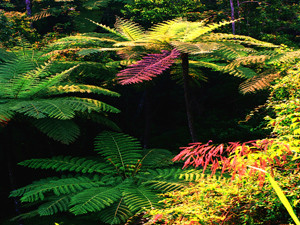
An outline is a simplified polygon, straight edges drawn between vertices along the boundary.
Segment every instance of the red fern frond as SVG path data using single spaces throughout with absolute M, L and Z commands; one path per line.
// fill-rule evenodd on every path
M 135 64 L 133 64 L 129 66 L 125 69 L 121 71 L 117 74 L 117 78 L 122 85 L 142 82 L 144 81 L 148 81 L 160 74 L 165 70 L 169 68 L 174 62 L 174 61 L 180 54 L 178 50 L 174 49 L 170 52 L 165 50 L 163 50 L 161 54 L 149 54 Z
M 235 142 L 231 142 L 224 146 L 224 144 L 217 145 L 212 145 L 210 140 L 207 144 L 197 143 L 192 143 L 187 147 L 181 147 L 182 151 L 178 155 L 173 158 L 173 161 L 184 161 L 183 169 L 189 166 L 192 166 L 196 168 L 201 166 L 203 169 L 203 174 L 209 166 L 212 175 L 216 173 L 217 169 L 221 169 L 223 174 L 226 170 L 231 173 L 232 179 L 237 175 L 240 177 L 244 176 L 249 168 L 247 166 L 254 166 L 265 170 L 269 165 L 274 166 L 283 167 L 287 162 L 288 164 L 287 156 L 292 154 L 290 148 L 283 143 L 277 143 L 285 148 L 281 155 L 275 157 L 271 155 L 264 154 L 266 158 L 261 158 L 253 162 L 248 161 L 251 165 L 247 165 L 247 156 L 252 153 L 261 152 L 268 152 L 269 148 L 274 144 L 274 140 L 266 139 L 260 141 L 254 140 L 243 143 Z M 257 174 L 261 185 L 264 181 L 265 173 Z M 254 169 L 250 168 L 250 175 L 258 172 Z

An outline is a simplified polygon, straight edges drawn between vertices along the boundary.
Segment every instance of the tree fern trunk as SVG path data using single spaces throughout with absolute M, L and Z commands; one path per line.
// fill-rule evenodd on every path
M 31 4 L 30 0 L 25 0 L 26 10 L 28 16 L 31 16 Z
M 231 20 L 235 20 L 234 11 L 234 5 L 233 0 L 230 0 L 231 15 Z M 232 22 L 232 32 L 235 36 L 235 22 Z
M 192 142 L 196 142 L 197 140 L 195 132 L 193 119 L 190 101 L 190 91 L 188 83 L 189 75 L 189 64 L 188 53 L 183 53 L 181 54 L 182 66 L 183 75 L 184 89 L 184 94 L 186 106 L 186 110 L 188 123 L 189 130 L 192 140 Z

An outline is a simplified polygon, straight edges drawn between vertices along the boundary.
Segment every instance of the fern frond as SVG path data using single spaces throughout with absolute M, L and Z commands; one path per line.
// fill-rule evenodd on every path
M 4 78 L 5 79 L 11 79 L 15 77 L 20 74 L 25 73 L 37 67 L 30 57 L 27 56 L 23 56 L 21 57 L 14 58 L 10 60 L 0 64 L 0 80 Z
M 133 216 L 133 214 L 132 212 L 124 202 L 124 198 L 123 196 L 120 200 L 112 204 L 112 205 L 101 210 L 101 213 L 99 217 L 101 221 L 102 221 L 109 224 L 120 224 L 126 222 L 129 217 Z
M 217 43 L 208 43 L 210 42 L 204 43 L 198 43 L 200 42 L 194 43 L 189 43 L 174 41 L 170 43 L 174 46 L 175 48 L 181 52 L 185 53 L 196 54 L 210 53 L 218 49 L 219 48 L 219 44 Z
M 57 171 L 67 171 L 81 173 L 110 173 L 115 172 L 113 168 L 107 165 L 107 163 L 102 163 L 98 161 L 80 157 L 62 156 L 55 156 L 57 157 L 42 159 L 31 159 L 22 162 L 18 164 L 24 166 L 31 168 L 38 169 L 36 168 L 45 169 L 51 169 Z
M 101 94 L 109 96 L 118 97 L 121 95 L 117 93 L 104 88 L 92 85 L 76 84 L 67 84 L 65 85 L 53 86 L 49 88 L 47 92 L 51 94 L 55 94 L 72 93 L 90 93 Z
M 134 41 L 138 40 L 144 37 L 144 31 L 141 26 L 131 21 L 118 17 L 117 17 L 115 25 L 115 29 L 129 40 Z
M 225 22 L 214 23 L 205 25 L 201 25 L 197 28 L 188 33 L 185 37 L 183 41 L 186 42 L 192 42 L 194 41 L 201 36 L 205 35 L 206 34 L 223 26 L 233 23 L 235 21 L 223 21 Z
M 37 211 L 40 216 L 49 216 L 59 212 L 64 212 L 68 211 L 69 207 L 70 200 L 70 196 L 68 195 L 66 196 L 61 196 L 49 199 L 50 201 L 47 202 L 39 206 L 39 207 Z
M 76 177 L 64 178 L 52 180 L 48 180 L 46 183 L 44 179 L 38 182 L 32 184 L 32 186 L 28 185 L 31 190 L 28 191 L 24 193 L 20 200 L 23 202 L 32 202 L 45 199 L 45 194 L 51 192 L 57 196 L 64 195 L 68 195 L 73 193 L 77 193 L 85 190 L 86 189 L 88 190 L 95 187 L 99 187 L 100 185 L 104 185 L 104 183 L 96 176 L 92 177 L 94 178 L 82 177 Z
M 270 56 L 266 55 L 248 55 L 250 56 L 242 57 L 236 59 L 232 62 L 227 65 L 226 64 L 225 70 L 229 71 L 240 66 L 256 64 L 261 64 L 265 62 L 270 59 Z
M 121 193 L 118 185 L 114 187 L 103 187 L 91 188 L 87 190 L 83 191 L 76 195 L 72 197 L 71 202 L 71 206 L 73 207 L 69 210 L 76 215 L 84 214 L 90 212 L 94 212 L 99 211 L 119 200 L 121 197 Z
M 18 189 L 14 190 L 10 193 L 9 197 L 18 197 L 23 195 L 33 190 L 42 186 L 47 183 L 51 183 L 50 182 L 59 180 L 59 178 L 57 177 L 50 177 L 48 178 L 42 179 L 38 181 L 35 181 L 31 184 Z
M 127 68 L 118 73 L 117 76 L 119 81 L 122 85 L 141 82 L 147 80 L 152 80 L 153 77 L 155 77 L 160 74 L 165 70 L 169 68 L 174 62 L 174 60 L 181 54 L 175 49 L 173 49 L 170 53 L 167 51 L 162 51 L 162 54 L 149 54 L 135 64 L 131 65 Z
M 149 167 L 153 168 L 167 166 L 173 163 L 171 159 L 172 159 L 172 153 L 169 151 L 165 149 L 146 149 L 148 150 L 144 150 L 144 156 L 141 161 L 143 170 L 145 168 L 149 168 Z
M 116 35 L 117 36 L 122 38 L 123 39 L 128 40 L 128 38 L 119 32 L 115 29 L 109 27 L 105 25 L 101 24 L 98 23 L 89 19 L 86 19 L 93 23 L 107 31 L 111 33 Z
M 95 151 L 99 152 L 103 156 L 108 160 L 113 163 L 114 166 L 120 169 L 125 170 L 128 164 L 129 166 L 134 165 L 139 162 L 142 157 L 141 153 L 142 149 L 141 145 L 136 138 L 131 137 L 125 134 L 105 131 L 96 137 L 95 142 Z
M 148 175 L 139 178 L 145 181 L 144 182 L 143 185 L 145 185 L 159 191 L 167 192 L 169 191 L 178 190 L 186 186 L 186 183 L 180 181 L 179 177 L 184 173 L 182 169 L 176 168 L 168 168 L 164 169 L 148 169 L 146 174 Z
M 272 82 L 281 75 L 279 74 L 281 73 L 273 73 L 269 74 L 263 73 L 263 74 L 256 76 L 253 77 L 247 80 L 240 84 L 239 89 L 243 94 L 254 92 L 265 89 L 265 88 L 270 87 L 271 83 Z
M 239 67 L 228 69 L 228 67 L 224 67 L 223 70 L 223 72 L 226 72 L 232 75 L 237 77 L 250 79 L 251 78 L 257 76 L 257 73 L 253 70 L 249 68 L 243 66 L 239 66 Z
M 170 20 L 159 23 L 151 27 L 147 33 L 147 39 L 152 40 L 165 40 L 166 37 L 168 37 L 167 33 L 173 25 L 177 24 L 183 21 L 182 18 L 176 18 L 171 20 Z
M 106 115 L 102 115 L 98 113 L 90 113 L 83 117 L 89 119 L 96 123 L 103 125 L 113 130 L 114 131 L 120 132 L 121 130 L 121 128 L 114 122 L 106 117 Z
M 39 95 L 39 92 L 43 92 L 46 89 L 54 85 L 56 85 L 66 78 L 68 76 L 69 76 L 72 71 L 80 65 L 75 65 L 77 66 L 74 66 L 69 69 L 65 70 L 62 72 L 49 77 L 48 77 L 41 82 L 38 82 L 35 86 L 30 89 L 30 95 L 33 96 L 37 96 L 38 93 Z
M 281 54 L 278 54 L 278 55 L 271 58 L 270 59 L 267 63 L 267 64 L 282 63 L 292 63 L 296 61 L 294 60 L 300 57 L 300 50 L 297 51 L 285 52 Z
M 156 193 L 155 193 L 150 189 L 144 186 L 141 186 L 137 187 L 133 187 L 126 190 L 125 190 L 123 194 L 125 203 L 131 211 L 136 213 L 140 212 L 144 210 L 150 209 L 159 205 L 158 202 L 160 200 Z
M 236 43 L 249 45 L 261 47 L 269 47 L 276 48 L 280 46 L 267 42 L 261 41 L 251 37 L 242 35 L 238 35 L 222 33 L 209 33 L 211 34 L 205 37 L 205 36 L 202 38 L 208 41 L 231 41 Z
M 76 139 L 80 134 L 80 130 L 79 128 L 73 121 L 69 120 L 59 120 L 47 118 L 43 118 L 45 119 L 41 119 L 33 120 L 32 123 L 34 126 L 49 137 L 54 139 L 54 140 L 62 142 L 64 144 L 69 144 L 76 140 Z
M 11 61 L 15 59 L 16 57 L 16 55 L 12 52 L 6 51 L 5 49 L 1 48 L 0 49 L 0 61 L 1 63 Z
M 15 101 L 15 105 L 11 107 L 11 111 L 12 110 L 16 112 L 21 113 L 27 116 L 32 117 L 39 119 L 47 117 L 62 120 L 72 119 L 75 115 L 75 111 L 72 109 L 70 105 L 65 105 L 63 99 L 40 99 L 42 100 L 21 101 L 23 100 L 17 101 L 19 102 Z
M 86 111 L 89 113 L 93 112 L 94 111 L 99 112 L 101 111 L 114 113 L 118 113 L 121 111 L 116 108 L 110 105 L 105 103 L 98 100 L 87 98 L 71 97 L 69 98 L 60 98 L 61 101 L 62 99 L 62 103 L 67 105 L 71 107 L 75 111 L 83 112 Z

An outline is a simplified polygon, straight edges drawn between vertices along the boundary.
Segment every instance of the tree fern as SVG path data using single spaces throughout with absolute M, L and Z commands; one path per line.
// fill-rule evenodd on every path
M 50 71 L 52 63 L 48 62 L 42 64 L 38 61 L 32 60 L 36 57 L 30 59 L 28 55 L 16 55 L 10 60 L 0 64 L 0 122 L 3 124 L 8 123 L 13 117 L 17 117 L 21 114 L 31 119 L 35 126 L 50 137 L 67 144 L 75 140 L 79 134 L 79 130 L 77 125 L 70 121 L 76 116 L 76 113 L 100 113 L 107 112 L 118 113 L 119 110 L 97 99 L 88 98 L 88 94 L 106 95 L 114 97 L 120 96 L 119 94 L 101 87 L 96 86 L 69 82 L 68 84 L 64 83 L 67 77 L 76 69 L 78 69 L 79 65 L 72 66 L 62 71 L 52 74 Z M 85 97 L 80 97 L 80 93 L 85 93 Z
M 120 224 L 124 223 L 135 214 L 144 210 L 159 206 L 160 196 L 157 194 L 167 191 L 180 189 L 193 180 L 179 177 L 185 173 L 180 169 L 160 169 L 159 166 L 165 166 L 170 164 L 171 153 L 166 150 L 158 149 L 143 150 L 137 139 L 121 133 L 111 132 L 106 131 L 98 135 L 95 141 L 95 151 L 104 157 L 105 162 L 98 159 L 64 156 L 60 156 L 49 159 L 37 159 L 27 160 L 19 164 L 30 168 L 51 169 L 60 172 L 77 172 L 77 176 L 67 176 L 48 178 L 33 182 L 32 184 L 16 190 L 11 193 L 11 197 L 19 197 L 22 202 L 36 203 L 40 206 L 30 214 L 24 214 L 24 218 L 30 215 L 52 215 L 55 213 L 68 211 L 76 215 L 79 215 L 88 213 L 92 216 L 99 218 L 104 222 L 111 224 Z

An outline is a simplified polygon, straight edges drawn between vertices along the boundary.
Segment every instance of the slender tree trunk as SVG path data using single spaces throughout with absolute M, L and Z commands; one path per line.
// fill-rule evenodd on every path
M 231 15 L 231 20 L 235 20 L 234 11 L 234 5 L 233 0 L 230 0 Z M 232 32 L 235 36 L 235 22 L 232 22 Z
M 237 19 L 241 18 L 240 17 L 240 2 L 241 1 L 237 0 Z M 240 35 L 240 22 L 238 22 L 237 25 L 238 32 Z
M 25 0 L 25 2 L 27 14 L 30 18 L 31 15 L 31 4 L 30 0 Z
M 197 141 L 196 134 L 195 132 L 193 119 L 190 101 L 190 91 L 188 83 L 189 75 L 189 64 L 188 53 L 183 53 L 181 54 L 182 64 L 183 77 L 184 87 L 184 94 L 186 106 L 186 110 L 188 123 L 189 130 L 192 140 L 192 142 L 196 142 Z

